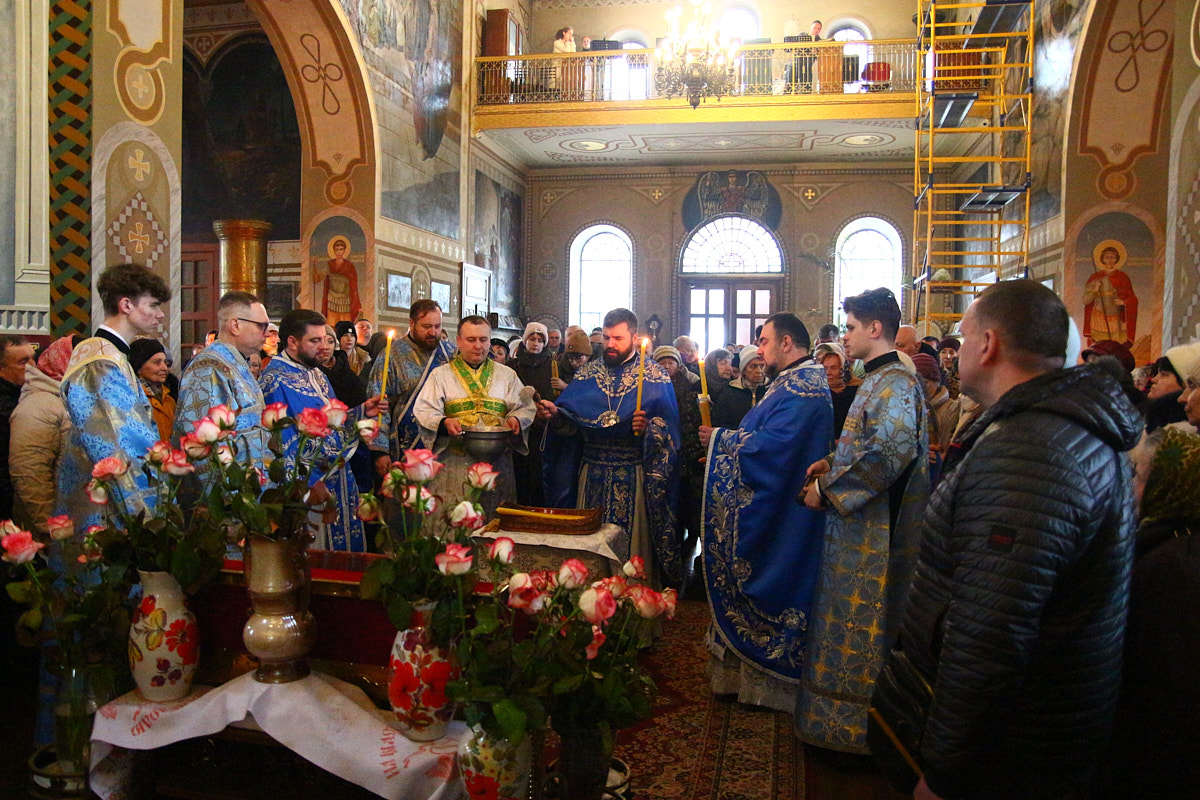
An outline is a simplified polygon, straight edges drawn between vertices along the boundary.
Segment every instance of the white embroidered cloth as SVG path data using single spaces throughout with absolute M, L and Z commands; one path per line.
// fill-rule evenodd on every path
M 359 688 L 316 672 L 301 680 L 283 684 L 258 683 L 251 672 L 215 688 L 196 686 L 184 700 L 162 703 L 147 702 L 136 690 L 111 702 L 99 709 L 92 734 L 91 787 L 104 800 L 117 800 L 125 796 L 129 750 L 148 750 L 191 738 L 213 735 L 231 725 L 258 729 L 321 768 L 387 799 L 453 800 L 463 795 L 455 763 L 458 742 L 467 730 L 462 722 L 452 722 L 446 736 L 434 742 L 412 743 L 387 723 L 387 712 L 379 710 Z
M 622 527 L 606 522 L 596 532 L 585 535 L 557 534 L 515 531 L 500 529 L 492 531 L 477 530 L 471 535 L 478 540 L 489 540 L 501 537 L 511 538 L 516 546 L 514 553 L 514 565 L 521 571 L 540 569 L 557 570 L 564 559 L 573 557 L 580 558 L 597 578 L 619 573 L 627 557 L 622 558 L 619 553 L 629 554 L 629 535 Z

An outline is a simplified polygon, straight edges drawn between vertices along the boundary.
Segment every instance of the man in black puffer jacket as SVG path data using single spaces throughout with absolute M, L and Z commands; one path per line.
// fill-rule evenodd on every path
M 1062 302 L 1048 289 L 1031 280 L 1001 282 L 981 294 L 964 316 L 959 364 L 962 390 L 988 409 L 946 458 L 944 476 L 927 509 L 917 566 L 897 644 L 934 687 L 919 753 L 926 769 L 913 797 L 976 800 L 1073 798 L 1085 791 L 1109 733 L 1118 692 L 1135 522 L 1127 457 L 1141 433 L 1138 415 L 1111 376 L 1090 365 L 1062 370 L 1069 320 Z

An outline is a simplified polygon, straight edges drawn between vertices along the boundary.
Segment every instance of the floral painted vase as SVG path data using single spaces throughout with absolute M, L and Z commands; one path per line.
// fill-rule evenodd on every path
M 460 742 L 458 753 L 459 770 L 468 797 L 474 800 L 525 800 L 528 790 L 532 759 L 531 742 L 529 735 L 523 738 L 520 744 L 514 745 L 507 739 L 490 735 L 480 726 L 476 725 Z
M 457 677 L 458 671 L 448 650 L 432 644 L 427 624 L 437 603 L 424 603 L 414 607 L 411 627 L 397 632 L 392 646 L 388 674 L 388 695 L 394 718 L 392 725 L 410 740 L 420 742 L 436 740 L 445 735 L 448 723 L 453 716 L 454 706 L 446 694 L 446 684 Z
M 128 643 L 130 668 L 141 694 L 149 701 L 160 702 L 180 699 L 189 693 L 199 658 L 199 638 L 196 617 L 186 608 L 183 591 L 171 573 L 139 571 L 142 589 L 142 598 L 134 613 Z

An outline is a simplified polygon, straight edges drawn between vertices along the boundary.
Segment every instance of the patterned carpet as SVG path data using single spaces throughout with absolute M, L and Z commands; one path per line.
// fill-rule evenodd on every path
M 653 719 L 620 733 L 616 753 L 631 766 L 632 800 L 804 800 L 805 766 L 802 746 L 793 735 L 791 716 L 717 699 L 709 692 L 703 636 L 710 616 L 707 604 L 696 601 L 680 602 L 676 621 L 664 623 L 664 634 L 649 653 L 647 663 L 659 688 Z

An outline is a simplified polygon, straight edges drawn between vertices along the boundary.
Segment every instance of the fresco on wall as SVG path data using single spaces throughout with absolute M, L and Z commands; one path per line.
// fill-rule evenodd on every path
M 237 42 L 223 54 L 216 55 L 204 69 L 186 59 L 183 71 L 182 180 L 182 231 L 185 236 L 212 237 L 212 222 L 217 219 L 243 218 L 264 220 L 272 224 L 272 240 L 300 239 L 301 145 L 294 103 L 275 52 L 264 38 L 256 36 Z
M 1140 219 L 1121 212 L 1110 212 L 1097 216 L 1085 225 L 1074 243 L 1076 287 L 1084 311 L 1080 326 L 1087 343 L 1110 339 L 1130 346 L 1139 362 L 1144 363 L 1150 358 L 1154 303 L 1149 301 L 1154 297 L 1154 243 L 1152 233 Z
M 698 177 L 696 184 L 684 198 L 682 210 L 683 223 L 689 231 L 706 220 L 721 214 L 736 214 L 757 220 L 772 230 L 777 229 L 782 216 L 782 205 L 778 192 L 762 172 L 752 171 L 729 170 L 705 172 Z
M 17 125 L 0 125 L 0 265 L 0 304 L 12 304 L 15 300 L 15 278 L 18 267 L 15 246 L 16 202 L 17 173 L 16 168 L 17 138 Z M 20 76 L 17 71 L 9 69 L 0 74 L 0 119 L 12 121 L 21 118 L 17 111 L 17 90 Z M 3 3 L 0 7 L 0 47 L 5 52 L 13 53 L 18 52 L 16 40 L 15 4 Z
M 522 196 L 505 188 L 483 173 L 476 170 L 475 184 L 474 264 L 489 269 L 493 274 L 490 310 L 502 315 L 516 315 L 521 275 Z
M 462 0 L 341 0 L 353 31 L 357 34 L 370 75 L 380 139 L 381 215 L 452 239 L 459 239 L 460 211 L 460 143 L 461 95 L 458 89 L 461 79 Z
M 340 321 L 354 321 L 363 309 L 362 290 L 367 288 L 367 244 L 365 235 L 357 223 L 345 216 L 333 216 L 322 221 L 314 230 L 309 243 L 309 260 L 314 290 L 314 307 L 326 317 L 328 325 L 334 325 Z

